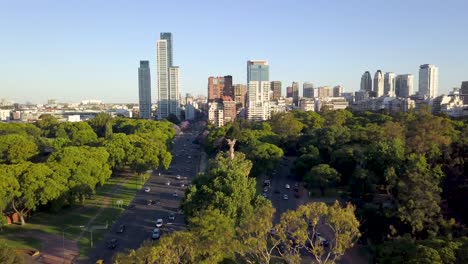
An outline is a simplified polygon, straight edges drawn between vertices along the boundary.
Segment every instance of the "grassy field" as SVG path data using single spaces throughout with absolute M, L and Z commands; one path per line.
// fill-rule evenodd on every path
M 100 208 L 103 208 L 100 214 L 94 219 L 91 225 L 105 225 L 107 221 L 110 227 L 113 223 L 125 209 L 116 205 L 117 200 L 123 200 L 123 206 L 128 205 L 131 201 L 136 193 L 141 187 L 143 181 L 141 179 L 137 180 L 132 175 L 130 179 L 121 175 L 112 178 L 103 186 L 98 188 L 96 194 L 89 199 L 86 199 L 83 205 L 75 205 L 61 210 L 57 213 L 47 212 L 42 212 L 36 213 L 27 220 L 27 224 L 23 226 L 15 224 L 4 227 L 0 234 L 0 239 L 4 240 L 10 245 L 15 248 L 22 249 L 41 249 L 41 244 L 39 240 L 23 234 L 31 234 L 27 231 L 44 232 L 56 235 L 62 235 L 62 230 L 68 239 L 76 239 L 82 230 L 79 226 L 85 226 L 96 214 Z M 83 251 L 80 255 L 86 254 L 89 250 L 89 232 L 86 232 L 79 242 Z M 96 242 L 102 237 L 107 230 L 92 232 Z M 105 201 L 110 198 L 109 202 Z
M 122 183 L 118 192 L 115 192 L 112 196 L 111 202 L 108 207 L 103 209 L 99 215 L 94 220 L 92 225 L 103 225 L 108 224 L 109 228 L 111 227 L 114 222 L 118 219 L 120 215 L 125 209 L 124 207 L 128 205 L 133 199 L 137 191 L 141 188 L 142 184 L 141 181 L 138 182 L 133 179 Z M 86 232 L 84 236 L 79 240 L 80 257 L 84 257 L 88 256 L 91 250 L 90 243 L 90 233 Z M 109 230 L 93 230 L 93 243 L 97 244 L 96 243 L 101 240 L 108 231 Z M 117 203 L 118 200 L 122 200 L 124 206 L 118 206 Z

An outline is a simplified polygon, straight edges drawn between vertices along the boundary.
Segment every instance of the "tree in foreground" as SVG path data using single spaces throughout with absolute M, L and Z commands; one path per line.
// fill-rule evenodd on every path
M 355 208 L 350 203 L 343 207 L 336 201 L 333 205 L 329 206 L 324 203 L 310 203 L 305 205 L 301 205 L 297 210 L 283 213 L 279 224 L 275 226 L 275 230 L 278 237 L 282 242 L 283 248 L 279 250 L 280 254 L 290 263 L 300 263 L 301 259 L 300 251 L 304 250 L 310 254 L 319 263 L 334 263 L 342 257 L 347 249 L 351 248 L 360 235 L 359 228 L 359 222 L 354 214 Z M 329 241 L 328 245 L 324 242 L 324 238 Z
M 270 232 L 273 226 L 273 217 L 275 210 L 269 200 L 263 199 L 263 197 L 259 197 L 255 205 L 255 213 L 241 222 L 237 232 L 239 241 L 242 245 L 240 253 L 247 263 L 252 263 L 269 264 L 275 249 L 279 245 L 279 240 L 273 238 L 271 232 Z

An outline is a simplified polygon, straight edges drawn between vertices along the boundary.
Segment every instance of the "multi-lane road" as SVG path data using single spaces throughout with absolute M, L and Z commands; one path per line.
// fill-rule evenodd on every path
M 154 171 L 141 190 L 136 195 L 129 207 L 124 211 L 105 236 L 102 241 L 95 241 L 95 247 L 88 259 L 85 263 L 94 263 L 101 258 L 106 263 L 111 263 L 114 255 L 118 252 L 122 252 L 128 249 L 137 249 L 145 240 L 150 239 L 157 219 L 163 219 L 164 222 L 161 228 L 161 237 L 170 232 L 183 229 L 185 225 L 183 215 L 179 208 L 182 197 L 183 198 L 186 187 L 197 174 L 198 170 L 200 155 L 200 146 L 193 143 L 200 131 L 201 127 L 195 124 L 191 126 L 188 130 L 177 135 L 174 141 L 172 150 L 173 158 L 169 170 L 159 171 Z M 106 242 L 116 238 L 118 242 L 116 249 L 107 249 Z M 123 223 L 126 228 L 124 233 L 115 233 Z M 169 216 L 171 213 L 175 215 L 175 220 L 169 220 Z M 149 192 L 144 191 L 148 186 Z

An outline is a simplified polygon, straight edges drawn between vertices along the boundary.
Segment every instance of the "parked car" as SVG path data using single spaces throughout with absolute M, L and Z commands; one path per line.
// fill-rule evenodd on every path
M 161 238 L 160 237 L 161 233 L 159 228 L 155 228 L 152 233 L 151 237 L 153 240 Z
M 290 185 L 289 184 L 285 184 L 285 188 L 288 189 L 290 189 Z
M 125 231 L 125 225 L 123 224 L 121 224 L 118 228 L 116 232 L 117 233 L 124 233 Z
M 108 240 L 106 243 L 107 248 L 110 249 L 114 249 L 116 248 L 118 244 L 118 240 L 114 238 L 115 239 Z
M 170 186 L 171 184 L 170 180 L 169 182 L 168 180 L 166 183 L 167 186 Z
M 163 219 L 157 219 L 156 222 L 156 227 L 159 227 L 157 228 L 162 227 L 163 223 Z
M 181 180 L 182 179 L 180 175 L 177 175 L 176 178 L 177 180 Z
M 173 197 L 178 197 L 178 193 L 176 192 L 174 192 L 173 195 Z
M 271 186 L 270 185 L 270 180 L 265 180 L 264 182 L 264 186 L 267 187 Z
M 284 194 L 283 197 L 284 200 L 288 200 L 288 195 L 286 194 Z
M 145 192 L 149 193 L 151 189 L 149 188 L 151 187 L 146 187 L 145 190 Z
M 264 187 L 263 191 L 266 192 L 268 192 L 268 187 Z
M 153 201 L 151 200 L 147 200 L 147 205 L 149 205 L 153 204 Z

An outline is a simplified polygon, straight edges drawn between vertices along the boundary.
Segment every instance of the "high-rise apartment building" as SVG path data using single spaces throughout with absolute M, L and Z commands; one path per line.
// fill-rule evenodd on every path
M 395 79 L 395 96 L 405 98 L 409 98 L 412 94 L 413 96 L 413 90 L 414 76 L 411 74 L 404 74 L 402 75 L 397 75 Z
M 303 97 L 306 98 L 314 98 L 314 87 L 312 83 L 308 82 L 304 82 L 303 85 Z
M 292 82 L 292 86 L 290 87 L 292 87 L 293 103 L 295 106 L 298 106 L 299 100 L 299 83 L 297 82 Z
M 323 87 L 318 87 L 318 93 L 317 98 L 322 98 L 333 97 L 333 91 L 331 87 L 329 86 L 321 86 Z
M 208 100 L 211 101 L 219 100 L 222 98 L 223 94 L 225 81 L 224 77 L 209 77 L 208 80 Z
M 232 76 L 230 75 L 226 75 L 228 76 L 224 76 L 224 86 L 223 93 L 222 91 L 223 96 L 228 96 L 232 99 L 230 100 L 234 100 L 234 89 L 233 85 Z
M 369 92 L 368 93 L 372 92 L 372 79 L 371 75 L 369 71 L 367 71 L 362 75 L 361 79 L 360 90 L 365 91 Z
M 247 93 L 247 118 L 250 120 L 265 120 L 269 119 L 270 115 L 269 108 L 269 100 L 270 102 L 269 94 L 270 90 L 269 71 L 269 66 L 267 61 L 259 60 L 249 60 L 247 63 L 247 86 L 248 84 Z
M 292 98 L 293 96 L 293 88 L 290 86 L 289 85 L 286 89 L 286 97 L 288 98 Z
M 463 81 L 461 85 L 460 92 L 460 96 L 463 101 L 463 104 L 468 105 L 468 81 Z
M 172 33 L 168 32 L 164 32 L 160 33 L 160 39 L 162 40 L 166 40 L 167 46 L 167 61 L 168 67 L 172 67 L 173 66 L 173 62 L 172 41 Z
M 373 88 L 374 96 L 377 97 L 383 96 L 384 92 L 384 78 L 381 70 L 379 70 L 375 73 L 374 78 L 374 84 Z
M 434 65 L 429 64 L 425 64 L 420 66 L 419 73 L 419 95 L 429 98 L 433 98 L 437 96 L 438 94 L 438 69 L 439 68 Z
M 282 85 L 281 81 L 272 81 L 270 84 L 271 91 L 273 92 L 271 100 L 277 100 L 281 97 L 281 93 Z
M 384 95 L 393 96 L 395 96 L 395 80 L 396 74 L 392 72 L 386 72 L 384 76 Z
M 157 41 L 157 71 L 158 93 L 158 102 L 157 119 L 163 119 L 172 114 L 179 118 L 180 118 L 180 108 L 179 79 L 179 68 L 174 66 L 173 67 L 172 50 L 172 37 L 171 33 L 161 33 L 161 39 Z
M 236 102 L 231 99 L 230 97 L 226 96 L 224 96 L 222 104 L 223 104 L 224 124 L 225 124 L 229 122 L 233 122 L 235 120 L 237 113 Z
M 138 69 L 138 74 L 139 96 L 139 118 L 150 119 L 151 117 L 151 81 L 150 74 L 149 61 L 140 61 L 140 66 Z
M 244 108 L 246 106 L 246 102 L 247 86 L 243 84 L 235 84 L 234 87 L 234 99 L 239 109 L 240 107 Z
M 169 114 L 173 114 L 178 118 L 180 119 L 180 103 L 179 82 L 179 67 L 177 66 L 172 66 L 170 67 L 169 68 L 169 93 L 170 97 L 169 104 Z
M 343 86 L 339 85 L 338 85 L 334 87 L 333 90 L 333 97 L 341 97 L 342 94 L 344 90 Z

